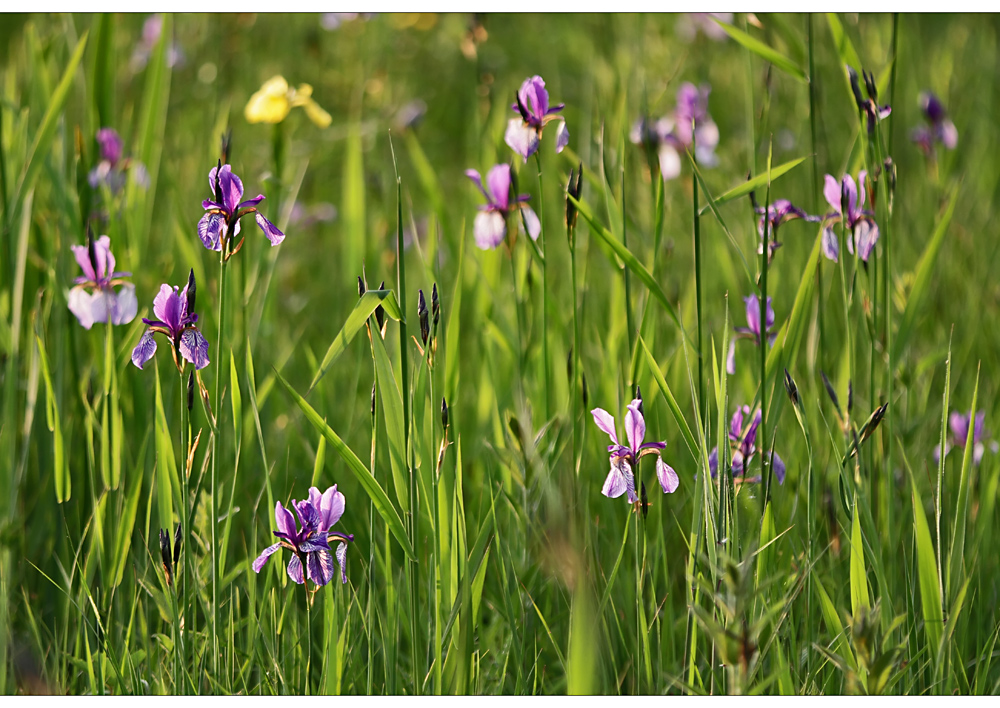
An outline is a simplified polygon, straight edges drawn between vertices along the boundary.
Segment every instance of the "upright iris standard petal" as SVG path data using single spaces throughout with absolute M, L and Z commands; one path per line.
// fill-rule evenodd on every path
M 662 442 L 644 443 L 646 425 L 640 409 L 641 399 L 637 397 L 628 405 L 624 423 L 629 446 L 621 445 L 615 431 L 615 421 L 612 415 L 602 408 L 596 408 L 591 411 L 596 425 L 609 436 L 613 444 L 608 446 L 610 469 L 602 487 L 602 494 L 610 498 L 615 498 L 627 493 L 629 502 L 633 503 L 638 500 L 634 471 L 639 469 L 639 460 L 646 455 L 652 454 L 657 456 L 656 475 L 664 493 L 671 493 L 676 490 L 679 484 L 679 479 L 673 469 L 662 460 L 659 453 L 667 445 Z
M 542 132 L 546 124 L 553 120 L 561 121 L 556 137 L 556 152 L 561 152 L 568 143 L 569 133 L 561 116 L 555 115 L 565 107 L 562 103 L 550 106 L 548 93 L 543 79 L 536 75 L 525 80 L 518 91 L 517 100 L 511 107 L 520 117 L 509 120 L 505 135 L 505 143 L 526 161 L 533 154 L 537 151 Z
M 196 369 L 201 369 L 208 365 L 208 343 L 197 327 L 198 316 L 193 311 L 193 303 L 196 287 L 192 270 L 187 284 L 182 289 L 163 284 L 154 300 L 153 309 L 156 319 L 143 319 L 149 327 L 134 350 L 132 360 L 138 368 L 142 369 L 144 364 L 155 353 L 156 347 L 153 337 L 155 332 L 167 337 L 175 350 L 175 362 L 179 368 L 183 369 L 183 363 L 176 358 L 176 354 L 180 354 L 183 359 L 195 365 Z M 117 306 L 128 305 L 119 298 Z M 189 301 L 189 287 L 192 301 Z
M 203 200 L 202 205 L 206 212 L 198 222 L 198 235 L 204 246 L 209 250 L 218 251 L 226 250 L 225 259 L 233 254 L 228 247 L 228 242 L 240 234 L 240 219 L 250 213 L 254 213 L 256 222 L 273 246 L 278 246 L 286 236 L 276 226 L 260 213 L 258 206 L 265 197 L 261 195 L 241 202 L 244 189 L 242 181 L 232 170 L 230 165 L 227 164 L 211 168 L 209 175 L 209 182 L 212 198 Z
M 599 408 L 595 408 L 591 412 L 595 422 L 599 429 L 608 434 L 614 444 L 619 444 L 615 429 L 615 424 L 614 417 L 609 413 L 603 409 Z
M 488 172 L 484 183 L 478 171 L 470 169 L 465 174 L 476 185 L 487 201 L 474 221 L 473 227 L 475 240 L 478 247 L 484 250 L 495 248 L 503 242 L 507 234 L 507 219 L 515 217 L 520 218 L 517 212 L 522 212 L 527 232 L 534 241 L 541 233 L 541 224 L 534 212 L 527 205 L 528 195 L 517 196 L 512 200 L 510 195 L 511 179 L 510 164 L 502 163 L 495 166 Z
M 640 400 L 635 399 L 628 405 L 624 423 L 627 437 L 630 446 L 633 451 L 637 451 L 642 444 L 645 434 L 645 422 L 642 414 L 639 410 Z
M 494 208 L 500 211 L 506 211 L 509 206 L 509 197 L 511 181 L 510 165 L 506 163 L 502 163 L 494 166 L 487 174 L 486 181 L 486 190 L 485 192 L 490 203 Z

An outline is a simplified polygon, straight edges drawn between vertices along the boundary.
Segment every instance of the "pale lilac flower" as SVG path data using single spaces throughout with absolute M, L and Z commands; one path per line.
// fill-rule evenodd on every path
M 672 114 L 652 123 L 643 118 L 634 125 L 630 134 L 631 142 L 644 145 L 648 150 L 655 150 L 658 155 L 663 180 L 670 180 L 680 175 L 682 162 L 680 153 L 694 146 L 697 160 L 700 166 L 712 167 L 719 163 L 714 151 L 719 141 L 719 129 L 708 113 L 707 105 L 710 88 L 706 85 L 698 87 L 686 82 L 678 90 L 676 107 Z
M 946 110 L 936 95 L 928 91 L 920 93 L 919 100 L 922 112 L 928 124 L 914 129 L 911 135 L 912 140 L 919 145 L 927 156 L 933 156 L 935 142 L 941 142 L 945 148 L 952 150 L 957 146 L 958 134 L 954 123 L 947 116 Z
M 163 20 L 162 15 L 157 14 L 149 16 L 144 23 L 141 38 L 134 51 L 130 61 L 130 67 L 133 73 L 137 73 L 145 67 L 162 33 Z M 166 62 L 168 69 L 183 64 L 184 57 L 176 42 L 172 42 L 167 50 Z
M 826 174 L 825 179 L 824 196 L 834 211 L 823 218 L 830 223 L 845 221 L 848 233 L 847 244 L 848 251 L 853 255 L 856 250 L 858 257 L 866 263 L 879 237 L 879 229 L 874 220 L 874 212 L 863 209 L 866 199 L 865 181 L 867 172 L 863 170 L 859 172 L 857 185 L 849 174 L 844 176 L 839 183 L 832 175 Z M 824 231 L 822 244 L 824 256 L 836 262 L 839 254 L 839 247 L 835 231 L 828 225 Z
M 179 354 L 198 369 L 206 367 L 209 363 L 208 354 L 209 344 L 197 327 L 198 316 L 194 311 L 195 306 L 196 286 L 192 268 L 188 282 L 183 289 L 163 284 L 154 300 L 153 310 L 157 319 L 143 318 L 143 322 L 149 326 L 132 353 L 132 361 L 140 370 L 154 355 L 157 348 L 154 333 L 165 335 L 171 343 L 174 362 L 178 369 L 182 371 L 184 366 L 177 356 Z
M 767 239 L 769 247 L 769 261 L 776 249 L 780 247 L 781 243 L 777 241 L 778 228 L 782 224 L 795 219 L 802 219 L 809 222 L 818 222 L 822 219 L 817 216 L 812 216 L 794 206 L 788 199 L 779 199 L 768 206 L 766 220 L 764 214 L 764 207 L 758 205 L 754 201 L 754 211 L 760 215 L 758 222 L 758 233 L 762 241 L 758 246 L 758 254 L 763 253 L 763 242 Z M 765 237 L 765 227 L 768 232 Z
M 484 184 L 479 172 L 472 169 L 467 170 L 465 174 L 479 189 L 488 202 L 480 207 L 480 211 L 474 222 L 474 235 L 478 247 L 484 250 L 495 248 L 501 244 L 507 234 L 507 217 L 522 210 L 528 233 L 536 241 L 541 231 L 541 225 L 537 216 L 526 203 L 530 198 L 528 194 L 517 195 L 512 203 L 510 198 L 511 180 L 510 165 L 505 163 L 494 166 L 488 173 Z
M 609 457 L 611 468 L 602 488 L 602 494 L 610 498 L 615 498 L 627 493 L 628 502 L 634 503 L 638 500 L 633 470 L 637 467 L 639 459 L 648 454 L 657 454 L 656 475 L 664 493 L 673 493 L 679 485 L 679 478 L 675 471 L 663 461 L 660 453 L 666 446 L 665 442 L 643 443 L 646 429 L 644 418 L 641 410 L 642 402 L 641 398 L 636 398 L 628 405 L 624 423 L 628 446 L 620 444 L 615 429 L 615 418 L 604 409 L 596 408 L 591 411 L 596 425 L 611 438 L 612 444 L 608 446 Z
M 684 13 L 678 19 L 675 25 L 675 31 L 680 38 L 688 43 L 695 40 L 699 31 L 708 38 L 715 41 L 723 41 L 728 37 L 727 33 L 719 26 L 715 20 L 732 25 L 733 13 L 727 12 L 717 13 Z
M 275 508 L 275 518 L 278 531 L 272 533 L 281 540 L 264 550 L 252 565 L 254 572 L 259 573 L 271 555 L 282 547 L 292 551 L 293 555 L 287 566 L 288 576 L 299 585 L 304 584 L 306 577 L 318 586 L 327 585 L 334 575 L 332 550 L 329 543 L 334 540 L 339 541 L 335 554 L 342 576 L 342 583 L 347 583 L 346 560 L 347 543 L 353 541 L 354 535 L 329 530 L 341 519 L 345 509 L 345 496 L 337 490 L 337 485 L 333 485 L 321 494 L 316 486 L 309 489 L 309 499 L 298 502 L 292 499 L 292 505 L 299 519 L 301 530 L 297 528 L 294 516 L 278 501 Z M 303 565 L 307 571 L 303 575 Z
M 756 293 L 744 298 L 747 327 L 739 327 L 733 328 L 736 334 L 730 341 L 729 349 L 727 357 L 727 374 L 735 374 L 735 348 L 736 340 L 745 338 L 753 341 L 755 346 L 759 347 L 762 333 L 760 318 L 760 301 Z M 765 324 L 763 331 L 767 338 L 769 346 L 773 344 L 776 334 L 770 332 L 775 320 L 775 316 L 772 306 L 772 297 L 768 296 L 766 301 Z
M 752 419 L 744 426 L 745 421 L 751 412 L 748 404 L 737 408 L 731 419 L 728 433 L 731 449 L 731 462 L 730 469 L 735 481 L 744 482 L 761 482 L 760 475 L 747 477 L 747 473 L 751 470 L 753 456 L 757 453 L 756 440 L 761 419 L 761 411 L 758 409 Z M 779 484 L 783 484 L 786 472 L 785 464 L 775 451 L 765 453 L 765 464 L 773 464 L 773 470 Z M 718 473 L 718 447 L 712 450 L 709 459 L 709 466 L 713 479 Z
M 215 200 L 203 200 L 202 205 L 206 212 L 198 223 L 198 233 L 205 247 L 210 250 L 222 251 L 223 247 L 240 233 L 240 219 L 253 212 L 258 225 L 274 247 L 284 241 L 285 235 L 261 214 L 257 206 L 265 197 L 261 194 L 254 198 L 242 202 L 243 186 L 241 179 L 231 170 L 231 165 L 226 164 L 213 167 L 209 174 L 209 181 Z M 228 256 L 236 253 L 242 245 L 242 239 L 235 249 L 227 250 Z
M 525 80 L 516 95 L 516 101 L 511 107 L 522 117 L 509 120 L 504 142 L 526 161 L 537 149 L 545 125 L 552 121 L 559 121 L 556 136 L 556 153 L 561 152 L 568 143 L 569 133 L 563 117 L 556 114 L 563 109 L 565 104 L 561 103 L 549 106 L 549 96 L 543 79 L 536 75 Z
M 91 187 L 95 189 L 102 185 L 106 185 L 112 194 L 117 194 L 124 187 L 127 174 L 131 174 L 133 181 L 145 190 L 149 184 L 149 177 L 145 167 L 142 163 L 123 157 L 123 141 L 119 135 L 114 129 L 105 127 L 98 130 L 95 138 L 98 145 L 100 160 L 97 165 L 88 173 L 88 181 Z
M 71 245 L 73 253 L 84 275 L 75 279 L 75 286 L 69 292 L 67 305 L 83 327 L 89 330 L 96 323 L 109 322 L 114 325 L 128 324 L 137 315 L 137 301 L 134 285 L 121 279 L 131 276 L 131 272 L 115 272 L 115 259 L 110 249 L 110 238 L 103 234 L 95 241 L 90 235 L 87 246 Z
M 945 456 L 947 456 L 953 447 L 964 448 L 966 444 L 971 418 L 971 412 L 964 415 L 958 412 L 952 412 L 949 417 L 949 424 L 951 435 L 945 442 Z M 985 429 L 985 411 L 981 411 L 976 414 L 973 432 L 973 464 L 979 466 L 985 451 L 988 433 Z M 940 458 L 940 445 L 936 445 L 934 451 L 934 458 L 936 464 Z M 997 452 L 998 446 L 997 441 L 990 441 L 989 446 L 992 452 Z

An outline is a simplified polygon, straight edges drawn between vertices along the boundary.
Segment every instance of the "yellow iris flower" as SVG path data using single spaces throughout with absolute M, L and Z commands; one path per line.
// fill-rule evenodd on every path
M 309 84 L 302 84 L 296 89 L 290 87 L 284 77 L 277 75 L 265 82 L 262 86 L 250 99 L 245 108 L 245 116 L 248 122 L 253 123 L 261 122 L 274 124 L 282 122 L 293 107 L 301 106 L 311 121 L 322 129 L 331 125 L 332 117 L 311 98 L 312 88 Z

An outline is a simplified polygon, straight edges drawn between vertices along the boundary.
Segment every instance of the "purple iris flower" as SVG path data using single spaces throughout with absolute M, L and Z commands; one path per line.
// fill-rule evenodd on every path
M 257 206 L 265 197 L 261 194 L 254 198 L 241 202 L 243 194 L 243 183 L 237 175 L 233 173 L 229 164 L 212 167 L 209 176 L 209 183 L 215 197 L 215 200 L 203 200 L 202 205 L 206 212 L 198 223 L 198 233 L 205 247 L 215 251 L 223 251 L 228 242 L 240 234 L 240 218 L 254 212 L 256 222 L 273 246 L 279 245 L 286 236 L 257 210 Z M 234 250 L 227 252 L 227 257 L 236 253 L 242 245 L 242 239 Z
M 727 359 L 727 374 L 735 374 L 735 340 L 745 338 L 753 340 L 755 346 L 759 347 L 762 332 L 760 318 L 760 302 L 756 293 L 744 298 L 747 327 L 735 327 L 736 336 L 731 339 Z M 772 306 L 772 297 L 768 296 L 766 301 L 765 324 L 763 332 L 767 337 L 769 346 L 773 344 L 776 334 L 770 332 L 775 320 L 775 316 Z
M 818 222 L 822 219 L 817 216 L 812 216 L 794 206 L 788 199 L 780 199 L 767 206 L 767 217 L 764 216 L 764 207 L 755 204 L 754 209 L 760 216 L 758 220 L 758 233 L 762 241 L 758 248 L 758 254 L 763 253 L 763 242 L 767 237 L 769 248 L 769 262 L 775 250 L 782 245 L 777 240 L 778 227 L 784 223 L 796 219 L 801 219 L 811 222 Z M 765 227 L 769 233 L 765 238 Z
M 563 117 L 556 114 L 562 110 L 565 104 L 560 103 L 550 107 L 548 93 L 544 87 L 546 82 L 538 75 L 525 79 L 516 95 L 516 101 L 511 107 L 522 117 L 509 120 L 505 135 L 505 143 L 527 162 L 528 158 L 537 151 L 542 132 L 546 124 L 554 120 L 559 121 L 556 136 L 556 153 L 561 152 L 568 143 L 569 133 Z
M 949 150 L 956 148 L 958 137 L 957 130 L 953 122 L 948 118 L 944 106 L 935 94 L 925 91 L 920 94 L 919 100 L 921 109 L 928 125 L 915 128 L 911 135 L 912 140 L 922 149 L 927 156 L 932 156 L 934 152 L 934 142 L 940 142 Z
M 676 107 L 671 115 L 660 119 L 654 123 L 641 119 L 634 125 L 630 135 L 631 143 L 644 145 L 648 149 L 657 151 L 663 180 L 675 179 L 681 172 L 681 152 L 695 145 L 695 154 L 699 164 L 706 167 L 714 167 L 719 161 L 714 153 L 719 141 L 718 128 L 708 113 L 708 98 L 711 88 L 707 85 L 697 86 L 686 82 L 678 90 Z
M 641 457 L 648 454 L 657 454 L 656 474 L 664 493 L 673 493 L 679 485 L 679 478 L 675 471 L 663 461 L 660 453 L 666 446 L 665 442 L 643 443 L 646 427 L 641 410 L 642 400 L 636 397 L 628 406 L 624 422 L 628 445 L 621 445 L 616 434 L 614 417 L 604 409 L 596 408 L 591 411 L 596 425 L 604 432 L 608 434 L 612 442 L 608 447 L 611 469 L 602 488 L 602 494 L 610 498 L 617 498 L 626 492 L 629 503 L 635 503 L 638 499 L 633 471 Z
M 853 255 L 856 250 L 858 257 L 866 263 L 879 237 L 879 229 L 873 218 L 873 212 L 863 209 L 866 199 L 865 181 L 867 172 L 863 170 L 859 172 L 857 185 L 852 177 L 848 174 L 839 182 L 831 175 L 825 175 L 824 196 L 834 211 L 823 218 L 829 222 L 834 223 L 845 220 L 850 237 L 846 240 L 848 251 Z M 828 225 L 824 230 L 822 241 L 822 250 L 824 255 L 831 260 L 836 262 L 839 254 L 839 244 L 835 231 Z
M 480 211 L 474 222 L 474 235 L 478 247 L 484 250 L 496 248 L 503 242 L 507 231 L 507 217 L 523 209 L 524 218 L 528 233 L 536 241 L 541 231 L 541 225 L 537 216 L 526 203 L 530 198 L 528 194 L 517 195 L 513 201 L 510 200 L 511 178 L 510 165 L 505 163 L 494 166 L 486 175 L 485 186 L 479 172 L 472 169 L 467 170 L 465 174 L 479 189 L 486 198 L 488 203 L 479 207 Z
M 69 292 L 67 305 L 83 327 L 89 330 L 96 323 L 126 324 L 132 321 L 137 313 L 137 301 L 134 284 L 123 282 L 122 278 L 129 277 L 132 273 L 115 271 L 115 259 L 110 249 L 110 238 L 104 234 L 95 241 L 91 236 L 86 246 L 72 245 L 73 254 L 85 275 L 75 278 L 76 285 Z M 116 293 L 115 286 L 120 286 Z
M 88 181 L 92 188 L 97 188 L 102 185 L 106 185 L 113 194 L 117 193 L 124 187 L 126 178 L 126 171 L 130 170 L 134 181 L 145 190 L 149 184 L 149 177 L 145 167 L 140 163 L 127 158 L 123 159 L 123 152 L 124 144 L 118 133 L 113 128 L 100 128 L 95 136 L 101 158 L 96 167 L 88 173 Z
M 292 550 L 293 555 L 287 566 L 288 576 L 299 585 L 304 584 L 303 565 L 306 569 L 306 577 L 318 586 L 327 585 L 334 576 L 332 551 L 328 542 L 339 540 L 335 555 L 341 570 L 343 584 L 347 582 L 346 569 L 347 543 L 355 540 L 353 535 L 329 530 L 339 521 L 345 510 L 345 496 L 337 490 L 337 485 L 333 485 L 321 494 L 316 486 L 309 489 L 309 499 L 298 502 L 292 499 L 292 506 L 298 515 L 301 531 L 297 528 L 295 520 L 290 511 L 283 507 L 280 501 L 275 504 L 275 519 L 278 530 L 272 533 L 281 540 L 264 550 L 251 566 L 258 574 L 266 563 L 269 557 L 282 547 Z
M 862 94 L 857 73 L 852 67 L 847 66 L 848 73 L 856 104 L 861 115 L 867 119 L 867 127 L 869 135 L 873 133 L 877 122 L 888 117 L 891 113 L 891 107 L 887 105 L 879 106 L 878 101 L 878 96 L 876 83 L 874 77 L 870 72 L 862 71 L 868 97 L 866 99 Z
M 731 419 L 728 435 L 732 450 L 731 469 L 735 481 L 744 482 L 761 482 L 761 476 L 746 477 L 747 473 L 751 468 L 751 461 L 757 451 L 756 440 L 762 412 L 758 409 L 744 429 L 744 422 L 751 412 L 748 404 L 737 408 Z M 773 462 L 773 470 L 779 484 L 783 484 L 786 471 L 785 465 L 776 452 L 765 453 L 765 463 Z M 718 447 L 712 450 L 709 459 L 709 466 L 713 479 L 718 473 Z
M 729 12 L 721 13 L 683 13 L 675 25 L 675 31 L 680 38 L 689 43 L 695 40 L 699 31 L 712 41 L 724 41 L 729 35 L 718 25 L 715 20 L 732 25 L 733 13 Z
M 209 344 L 197 327 L 198 316 L 194 312 L 196 288 L 193 269 L 183 290 L 163 284 L 154 300 L 153 308 L 156 319 L 143 318 L 143 322 L 150 326 L 134 349 L 131 357 L 134 364 L 140 369 L 155 355 L 157 344 L 153 337 L 154 333 L 166 335 L 172 344 L 172 352 L 175 364 L 179 370 L 183 370 L 183 364 L 177 357 L 178 352 L 185 360 L 194 364 L 196 369 L 201 369 L 209 364 L 208 353 Z
M 952 412 L 949 418 L 949 425 L 951 432 L 950 438 L 945 441 L 945 457 L 953 447 L 964 448 L 965 446 L 971 421 L 971 412 L 964 415 L 958 412 Z M 986 446 L 985 442 L 988 436 L 985 426 L 985 411 L 981 411 L 976 414 L 973 432 L 973 463 L 978 467 L 984 454 Z M 940 444 L 934 448 L 934 457 L 936 464 L 940 458 Z M 999 444 L 995 441 L 990 441 L 989 446 L 992 452 L 997 452 Z

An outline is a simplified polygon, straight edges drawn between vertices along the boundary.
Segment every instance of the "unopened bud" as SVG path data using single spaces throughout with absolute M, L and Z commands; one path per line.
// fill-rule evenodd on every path
M 231 128 L 221 135 L 221 163 L 229 163 L 229 157 L 231 152 L 232 142 L 232 130 Z
M 192 411 L 194 402 L 194 395 L 195 385 L 194 387 L 195 378 L 194 369 L 189 374 L 187 385 L 187 398 L 186 402 L 189 413 Z
M 375 312 L 376 321 L 379 329 L 381 331 L 383 327 L 385 314 L 383 306 L 381 304 L 376 307 Z M 383 280 L 379 286 L 379 290 L 385 290 L 385 281 Z
M 220 184 L 221 174 L 222 161 L 220 158 L 217 163 L 216 174 L 214 189 L 214 194 L 215 200 L 218 204 L 222 202 L 221 193 L 221 188 Z
M 580 200 L 582 189 L 582 161 L 576 170 L 571 169 L 569 180 L 567 187 L 567 194 L 577 201 Z M 573 231 L 576 225 L 578 213 L 576 205 L 567 197 L 566 204 L 566 220 L 569 231 L 570 229 L 571 249 L 573 246 Z
M 439 322 L 440 312 L 440 301 L 437 287 L 435 282 L 432 287 L 432 302 L 431 306 L 433 322 L 433 325 L 436 331 Z
M 159 541 L 161 557 L 161 561 L 168 587 L 173 585 L 173 564 L 171 554 L 170 539 L 168 533 L 161 528 L 159 531 Z
M 859 111 L 864 111 L 866 108 L 866 101 L 862 96 L 857 72 L 851 67 L 847 65 L 847 69 L 853 94 Z
M 649 503 L 646 488 L 644 482 L 640 482 L 640 506 L 644 520 L 646 518 L 648 511 Z
M 365 284 L 363 278 L 360 276 L 357 277 L 358 283 L 358 288 L 359 298 L 365 294 L 366 290 Z
M 422 343 L 426 346 L 429 335 L 429 316 L 425 298 L 422 289 L 418 291 L 418 306 L 417 311 L 420 327 L 420 334 Z
M 180 525 L 178 525 L 175 530 L 174 538 L 173 559 L 174 565 L 178 564 L 181 546 L 182 529 Z
M 644 409 L 642 396 L 640 386 L 636 383 L 634 393 L 634 397 L 638 402 L 638 408 L 640 415 L 644 415 Z
M 445 397 L 442 397 L 441 412 L 441 421 L 443 429 L 447 430 L 449 425 L 449 411 L 446 399 Z
M 373 419 L 376 414 L 376 383 L 373 383 L 371 394 L 371 398 L 370 409 Z
M 583 407 L 586 408 L 588 404 L 588 388 L 585 373 L 581 372 L 581 376 L 582 398 Z
M 825 387 L 834 405 L 838 412 L 840 411 L 839 401 L 834 388 L 828 379 L 824 372 L 820 371 Z
M 786 367 L 784 370 L 784 383 L 786 391 L 793 405 L 798 407 L 799 403 L 799 397 L 797 387 Z
M 862 70 L 867 92 L 870 99 L 877 102 L 878 98 L 878 92 L 876 83 L 873 74 L 864 70 Z
M 88 244 L 88 256 L 96 279 L 100 277 L 99 274 L 96 252 L 96 246 L 91 226 L 88 222 L 87 228 Z M 110 276 L 110 273 L 105 274 Z
M 853 406 L 853 384 L 850 379 L 848 382 L 848 394 L 847 411 L 848 415 L 852 410 Z
M 187 314 L 191 314 L 195 312 L 196 308 L 196 294 L 197 290 L 193 268 L 189 271 L 189 277 L 186 292 Z

